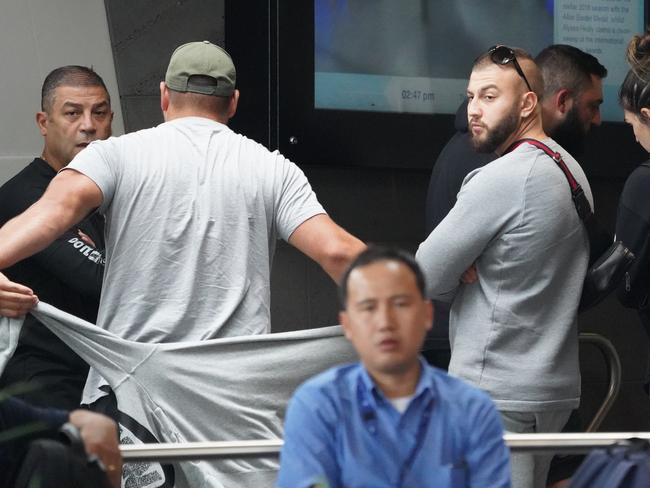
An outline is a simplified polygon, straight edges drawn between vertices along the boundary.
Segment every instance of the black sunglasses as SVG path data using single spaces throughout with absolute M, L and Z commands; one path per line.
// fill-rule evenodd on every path
M 516 57 L 515 52 L 512 48 L 504 45 L 496 45 L 489 49 L 490 59 L 496 64 L 501 65 L 505 65 L 511 62 L 519 75 L 525 82 L 530 92 L 533 91 Z

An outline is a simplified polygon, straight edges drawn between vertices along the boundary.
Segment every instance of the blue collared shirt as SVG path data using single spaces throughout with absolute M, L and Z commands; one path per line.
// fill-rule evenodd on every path
M 511 487 L 509 453 L 502 439 L 503 430 L 500 418 L 492 402 L 485 393 L 430 366 L 421 359 L 422 371 L 414 396 L 405 412 L 401 415 L 376 387 L 364 367 L 356 364 L 333 368 L 311 379 L 299 387 L 289 405 L 285 421 L 284 446 L 281 453 L 281 465 L 278 482 L 279 488 L 305 488 L 320 483 L 324 486 L 353 488 L 410 487 Z

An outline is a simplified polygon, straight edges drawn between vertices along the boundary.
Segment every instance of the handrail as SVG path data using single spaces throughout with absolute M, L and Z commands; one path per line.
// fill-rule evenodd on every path
M 620 390 L 621 376 L 621 364 L 617 351 L 609 340 L 599 334 L 591 333 L 579 333 L 579 342 L 595 345 L 602 353 L 605 358 L 610 379 L 607 393 L 604 400 L 587 429 L 587 433 L 521 434 L 504 434 L 504 440 L 512 451 L 562 453 L 584 453 L 593 448 L 606 446 L 636 438 L 650 440 L 650 433 L 595 433 L 611 408 Z M 280 438 L 269 440 L 201 442 L 183 443 L 139 444 L 121 445 L 120 449 L 125 462 L 148 461 L 179 461 L 199 459 L 214 459 L 264 457 L 275 457 L 279 455 L 283 442 Z
M 278 457 L 283 443 L 283 439 L 269 439 L 267 440 L 233 441 L 199 442 L 177 443 L 124 444 L 119 446 L 125 462 L 148 461 L 177 461 L 201 459 L 218 459 L 260 457 Z
M 600 350 L 604 357 L 609 375 L 609 384 L 607 393 L 603 402 L 590 423 L 586 429 L 586 432 L 596 432 L 600 427 L 604 419 L 609 412 L 620 391 L 622 369 L 619 355 L 611 342 L 601 335 L 593 333 L 579 333 L 579 341 L 582 343 L 588 343 L 594 345 Z
M 594 333 L 580 333 L 578 337 L 580 343 L 592 344 L 598 348 L 602 354 L 605 360 L 609 378 L 609 383 L 607 393 L 601 405 L 585 430 L 587 432 L 596 432 L 611 409 L 617 397 L 620 390 L 622 370 L 620 358 L 614 346 L 608 339 L 601 335 Z M 431 349 L 443 349 L 449 351 L 449 344 L 445 340 L 437 338 L 428 338 L 427 343 L 431 346 L 436 343 L 438 347 L 431 347 Z
M 121 445 L 120 449 L 125 462 L 156 461 L 183 461 L 201 459 L 215 459 L 261 457 L 277 457 L 284 443 L 280 438 L 269 440 L 231 441 L 158 444 L 135 444 Z M 617 443 L 629 441 L 635 439 L 644 439 L 650 441 L 650 432 L 621 432 L 617 433 L 599 433 L 505 434 L 504 439 L 507 446 L 513 451 L 522 452 L 585 453 L 594 448 L 610 446 Z
M 606 447 L 639 439 L 650 441 L 650 432 L 629 432 L 607 433 L 599 432 L 597 433 L 549 433 L 527 434 L 505 434 L 503 439 L 512 451 L 523 452 L 548 453 L 577 454 L 586 453 L 595 448 Z

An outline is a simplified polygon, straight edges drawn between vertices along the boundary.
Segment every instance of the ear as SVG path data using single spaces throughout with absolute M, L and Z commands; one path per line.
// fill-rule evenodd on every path
M 37 112 L 35 118 L 37 125 L 42 136 L 46 136 L 47 134 L 47 127 L 48 117 L 46 112 Z
M 231 96 L 228 109 L 228 119 L 232 118 L 235 114 L 238 106 L 238 102 L 240 94 L 239 90 L 237 89 L 236 88 Z
M 351 336 L 352 336 L 349 322 L 349 318 L 347 312 L 343 311 L 339 311 L 339 321 L 341 325 L 344 332 L 345 337 L 349 340 L 351 340 Z
M 640 113 L 640 117 L 643 122 L 648 123 L 650 122 L 650 109 L 648 108 L 641 108 Z
M 161 109 L 163 113 L 167 112 L 169 105 L 169 91 L 164 81 L 160 81 L 160 103 Z
M 554 108 L 564 115 L 570 110 L 573 104 L 573 98 L 569 90 L 564 88 L 559 90 L 554 94 L 553 99 L 555 107 Z
M 523 95 L 522 104 L 520 114 L 522 118 L 526 118 L 532 114 L 537 106 L 538 99 L 536 93 L 528 91 Z
M 433 326 L 434 308 L 433 304 L 431 300 L 426 300 L 426 311 L 425 316 L 426 322 L 425 326 L 427 331 L 431 330 Z

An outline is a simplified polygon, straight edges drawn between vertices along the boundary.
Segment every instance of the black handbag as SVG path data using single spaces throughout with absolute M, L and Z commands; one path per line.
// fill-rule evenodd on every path
M 548 146 L 535 139 L 526 138 L 514 142 L 506 152 L 510 152 L 523 143 L 528 143 L 545 152 L 558 166 L 563 172 L 569 184 L 573 201 L 577 212 L 587 231 L 590 244 L 590 257 L 579 306 L 579 312 L 584 311 L 598 304 L 618 287 L 623 280 L 626 272 L 634 262 L 635 256 L 621 241 L 614 241 L 596 220 L 582 188 L 576 180 L 564 162 L 560 153 L 552 151 Z
M 588 268 L 583 287 L 579 310 L 583 311 L 596 305 L 618 287 L 635 258 L 634 254 L 624 245 L 622 241 L 617 241 L 612 243 L 608 249 L 601 255 L 595 263 Z

